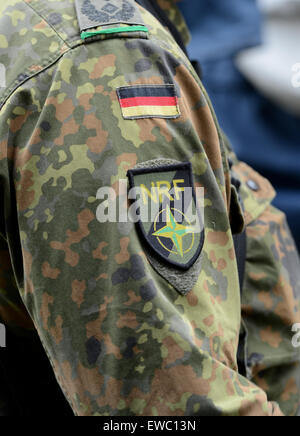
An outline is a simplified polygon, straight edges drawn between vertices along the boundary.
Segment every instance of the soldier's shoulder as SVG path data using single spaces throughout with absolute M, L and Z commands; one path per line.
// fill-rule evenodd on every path
M 69 51 L 78 46 L 85 43 L 83 36 L 84 30 L 94 29 L 97 36 L 92 38 L 88 37 L 88 42 L 105 39 L 121 37 L 125 40 L 128 38 L 151 39 L 159 46 L 163 48 L 167 47 L 178 59 L 178 49 L 171 35 L 150 12 L 133 0 L 128 0 L 121 3 L 116 0 L 65 0 L 1 0 L 0 9 L 0 110 L 8 98 L 25 82 L 50 67 Z M 180 24 L 179 15 L 172 12 L 179 10 L 168 4 L 158 5 L 169 13 L 180 30 Z M 115 23 L 131 26 L 130 33 L 122 32 L 115 34 L 121 28 Z M 78 23 L 78 4 L 80 9 L 79 19 Z M 137 24 L 145 24 L 138 27 Z M 142 26 L 143 31 L 139 31 Z
M 180 33 L 185 45 L 188 45 L 191 39 L 191 35 L 182 13 L 178 5 L 178 1 L 180 2 L 181 0 L 157 0 L 157 3 L 161 9 L 165 12 L 169 19 L 177 29 Z
M 81 43 L 80 34 L 75 8 L 74 1 L 70 0 L 1 0 L 0 9 L 0 108 L 17 87 L 30 78 L 47 68 L 73 47 Z

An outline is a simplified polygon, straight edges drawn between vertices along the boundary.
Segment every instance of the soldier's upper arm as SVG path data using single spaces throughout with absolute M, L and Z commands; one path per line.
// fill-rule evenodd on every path
M 37 13 L 26 11 L 34 25 L 29 31 L 33 54 L 25 58 L 27 78 L 7 92 L 1 113 L 0 136 L 2 168 L 6 168 L 5 183 L 11 195 L 5 197 L 6 218 L 5 229 L 18 287 L 52 363 L 57 378 L 76 415 L 144 415 L 241 414 L 281 414 L 276 405 L 269 404 L 265 393 L 238 374 L 236 356 L 240 322 L 240 299 L 237 267 L 228 213 L 229 195 L 227 158 L 209 101 L 191 66 L 170 35 L 151 15 L 141 8 L 137 11 L 143 21 L 138 29 L 114 30 L 115 25 L 94 29 L 98 33 L 83 42 L 80 38 L 73 8 L 52 21 L 56 33 Z M 112 188 L 123 210 L 125 206 L 119 182 L 127 179 L 127 171 L 132 169 L 131 182 L 140 186 L 142 174 L 148 199 L 152 198 L 151 187 L 160 188 L 153 200 L 159 208 L 151 223 L 141 227 L 129 222 L 101 222 L 101 188 Z M 205 190 L 204 230 L 198 233 L 188 220 L 179 223 L 178 214 L 185 217 L 171 202 L 163 227 L 159 222 L 161 197 L 171 198 L 172 188 L 201 187 Z M 40 54 L 32 41 L 39 38 L 48 56 L 43 65 L 36 65 L 33 60 Z M 21 43 L 22 23 L 16 22 L 18 37 L 10 37 L 8 44 Z M 59 18 L 73 16 L 65 26 L 66 36 Z

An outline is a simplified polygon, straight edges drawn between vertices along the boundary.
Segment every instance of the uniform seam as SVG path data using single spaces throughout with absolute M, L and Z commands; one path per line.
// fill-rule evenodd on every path
M 56 53 L 55 56 L 47 58 L 43 63 L 43 68 L 27 77 L 26 79 L 21 82 L 18 82 L 17 79 L 13 82 L 13 85 L 9 88 L 8 89 L 8 93 L 7 95 L 0 104 L 0 115 L 3 108 L 7 101 L 12 95 L 15 92 L 22 86 L 33 78 L 44 72 L 56 63 L 67 53 L 74 49 L 76 47 L 68 47 L 68 49 L 64 52 L 60 54 Z M 29 69 L 25 69 L 25 75 L 28 70 Z
M 58 50 L 51 56 L 50 56 L 43 61 L 41 65 L 42 69 L 34 73 L 31 72 L 29 67 L 22 73 L 29 76 L 20 83 L 17 77 L 14 82 L 7 88 L 7 95 L 4 94 L 3 100 L 0 103 L 0 114 L 3 107 L 7 101 L 11 96 L 18 88 L 26 83 L 34 77 L 43 72 L 49 68 L 59 60 L 66 53 L 81 44 L 79 42 L 74 48 L 63 38 L 61 36 L 53 26 L 34 8 L 29 4 L 22 0 L 22 2 L 25 6 L 29 8 L 39 17 L 46 23 L 48 27 L 52 29 L 58 39 L 68 47 L 68 50 L 60 54 Z
M 48 27 L 49 27 L 54 31 L 58 38 L 62 41 L 70 48 L 71 48 L 70 43 L 69 45 L 68 41 L 63 38 L 62 37 L 54 27 L 47 21 L 45 17 L 42 16 L 40 12 L 39 12 L 31 5 L 25 2 L 25 0 L 22 0 L 23 3 L 28 7 L 46 23 L 47 23 Z

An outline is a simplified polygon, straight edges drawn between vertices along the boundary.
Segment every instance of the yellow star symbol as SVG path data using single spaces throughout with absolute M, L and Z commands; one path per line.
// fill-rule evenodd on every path
M 176 222 L 174 217 L 171 211 L 169 206 L 167 206 L 166 213 L 167 214 L 166 219 L 166 226 L 159 230 L 153 233 L 153 236 L 160 238 L 166 238 L 171 239 L 176 248 L 178 253 L 182 258 L 184 257 L 183 246 L 183 239 L 186 235 L 190 234 L 195 233 L 195 229 L 190 226 L 185 226 Z

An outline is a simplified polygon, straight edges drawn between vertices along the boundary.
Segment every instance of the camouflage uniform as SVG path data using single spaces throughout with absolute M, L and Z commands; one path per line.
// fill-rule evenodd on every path
M 58 382 L 76 415 L 267 415 L 296 414 L 299 409 L 299 350 L 292 347 L 292 325 L 300 321 L 300 275 L 299 260 L 283 215 L 270 205 L 275 193 L 267 181 L 236 159 L 219 128 L 209 100 L 195 71 L 170 34 L 150 13 L 130 0 L 108 2 L 87 0 L 81 2 L 83 19 L 99 21 L 92 31 L 82 23 L 80 29 L 73 0 L 3 0 L 0 6 L 0 62 L 6 67 L 6 86 L 0 90 L 0 244 L 0 319 L 17 334 L 37 330 Z M 175 163 L 191 163 L 195 186 L 205 189 L 204 240 L 196 242 L 202 251 L 189 269 L 173 266 L 150 250 L 137 225 L 121 223 L 101 223 L 97 220 L 98 188 L 109 186 L 117 189 L 119 180 L 126 179 L 128 170 L 147 168 L 150 175 L 153 168 L 168 169 Z M 128 110 L 122 103 L 124 90 L 139 92 L 142 88 L 179 103 L 152 115 L 144 107 Z M 247 225 L 248 246 L 245 279 L 242 295 L 242 323 L 240 289 L 233 234 L 243 231 Z M 173 1 L 158 0 L 161 6 L 182 32 L 187 33 Z M 241 325 L 244 333 L 243 356 L 246 367 L 246 377 L 238 373 L 237 354 Z

